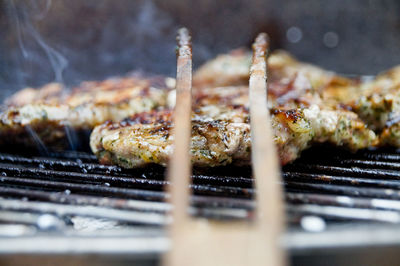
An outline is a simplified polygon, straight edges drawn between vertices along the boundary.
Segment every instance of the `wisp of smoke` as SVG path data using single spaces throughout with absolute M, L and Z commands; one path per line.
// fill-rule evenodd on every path
M 43 49 L 47 55 L 55 74 L 55 81 L 61 83 L 63 83 L 63 75 L 62 77 L 63 72 L 68 65 L 68 60 L 60 53 L 53 48 L 48 45 L 42 38 L 40 35 L 32 25 L 32 24 L 27 23 L 29 24 L 26 24 L 28 31 L 31 35 Z
M 51 1 L 47 0 L 43 9 L 41 11 L 37 1 L 31 1 L 33 8 L 31 8 L 27 5 L 19 4 L 17 10 L 14 0 L 10 0 L 10 13 L 15 22 L 17 33 L 18 43 L 24 58 L 28 59 L 30 56 L 25 43 L 32 42 L 36 42 L 43 50 L 46 54 L 49 61 L 50 65 L 54 72 L 54 81 L 61 83 L 63 83 L 63 72 L 68 65 L 68 60 L 59 52 L 48 44 L 34 27 L 33 21 L 45 19 L 47 13 L 51 6 Z
M 33 20 L 43 20 L 51 6 L 51 0 L 46 0 L 44 8 L 41 8 L 37 1 L 31 1 L 32 7 L 31 9 L 26 5 L 19 5 L 20 10 L 18 10 L 13 0 L 10 0 L 10 13 L 15 22 L 19 47 L 25 60 L 27 60 L 31 57 L 35 58 L 35 54 L 31 56 L 26 47 L 25 42 L 35 42 L 42 48 L 46 55 L 51 67 L 54 72 L 54 81 L 63 84 L 63 72 L 68 65 L 68 60 L 58 51 L 46 43 L 46 42 L 33 25 Z M 27 125 L 27 130 L 38 149 L 40 153 L 47 154 L 48 150 L 34 129 Z M 75 133 L 71 131 L 67 125 L 66 132 L 71 149 L 76 149 L 76 140 Z

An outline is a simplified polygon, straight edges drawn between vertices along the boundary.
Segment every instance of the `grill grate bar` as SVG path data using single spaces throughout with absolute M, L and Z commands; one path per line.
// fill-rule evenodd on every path
M 74 171 L 86 173 L 90 171 L 91 173 L 112 174 L 130 174 L 128 171 L 124 171 L 121 167 L 115 166 L 102 165 L 94 163 L 86 163 L 74 161 L 66 160 L 54 159 L 44 158 L 46 159 L 38 158 L 29 158 L 4 154 L 0 154 L 0 160 L 2 163 L 19 164 L 38 167 L 42 169 L 57 170 L 65 171 L 66 170 L 76 172 Z
M 298 213 L 302 214 L 317 215 L 321 217 L 326 217 L 346 219 L 362 220 L 382 222 L 393 223 L 400 223 L 400 213 L 396 211 L 379 210 L 375 210 L 358 208 L 348 208 L 332 206 L 323 206 L 307 204 L 301 205 L 288 205 L 287 210 L 293 213 Z
M 33 158 L 44 159 L 54 158 L 61 159 L 68 159 L 73 160 L 79 162 L 85 162 L 96 163 L 98 162 L 97 158 L 94 154 L 86 153 L 88 152 L 72 151 L 65 151 L 61 152 L 49 152 L 47 157 L 39 156 Z
M 384 179 L 391 179 L 400 180 L 400 172 L 391 170 L 374 169 L 355 167 L 346 168 L 346 167 L 331 166 L 315 164 L 306 164 L 300 163 L 298 164 L 291 165 L 284 169 L 288 172 L 294 171 L 299 172 L 301 171 L 315 173 L 320 173 L 333 174 L 344 175 L 354 177 L 371 177 L 377 179 L 377 178 Z
M 63 192 L 54 192 L 39 190 L 32 190 L 28 188 L 0 187 L 0 195 L 4 197 L 18 197 L 36 201 L 44 201 L 63 204 L 80 205 L 91 205 L 103 207 L 149 211 L 153 211 L 158 212 L 168 210 L 164 202 L 157 201 L 139 200 L 106 197 L 89 195 L 75 194 L 67 194 Z
M 66 204 L 81 205 L 92 205 L 104 207 L 139 210 L 146 211 L 164 211 L 170 208 L 167 203 L 160 201 L 137 200 L 121 198 L 115 198 L 99 196 L 75 194 L 66 194 L 63 192 L 52 192 L 39 190 L 39 191 L 22 188 L 0 187 L 0 195 L 6 197 L 12 197 L 29 198 L 29 200 L 35 200 Z M 244 199 L 235 199 L 223 197 L 201 196 L 196 195 L 191 197 L 193 206 L 200 207 L 231 208 L 252 210 L 255 207 L 252 201 Z
M 34 168 L 14 165 L 2 164 L 0 162 L 0 170 L 3 176 L 11 176 L 28 178 L 54 180 L 54 179 L 67 181 L 75 183 L 98 183 L 100 182 L 127 187 L 128 186 L 141 187 L 148 186 L 152 188 L 159 186 L 162 187 L 166 185 L 167 181 L 162 180 L 163 173 L 158 169 L 145 175 L 140 172 L 136 172 L 132 173 L 127 176 L 113 175 L 112 173 L 94 174 L 90 173 L 68 172 L 64 169 L 61 171 Z M 217 177 L 198 174 L 192 176 L 194 183 L 199 185 L 203 184 L 210 185 L 233 186 L 237 187 L 250 188 L 252 187 L 253 180 L 249 178 L 231 176 Z M 134 177 L 136 176 L 140 176 L 140 178 Z
M 102 195 L 125 197 L 134 198 L 138 198 L 150 200 L 163 200 L 165 196 L 162 192 L 156 191 L 133 189 L 119 188 L 96 185 L 84 184 L 76 184 L 67 182 L 51 181 L 35 180 L 22 178 L 0 177 L 1 185 L 17 185 L 25 187 L 29 186 L 33 189 L 45 190 L 52 190 L 57 192 L 76 193 L 82 193 Z
M 400 182 L 396 180 L 387 180 L 367 178 L 354 177 L 342 176 L 335 176 L 323 174 L 319 174 L 296 172 L 285 172 L 283 175 L 285 180 L 289 181 L 304 182 L 304 183 L 315 182 L 322 183 L 330 185 L 335 184 L 343 184 L 347 185 L 356 186 L 362 189 L 362 186 L 380 188 L 385 188 L 400 189 Z
M 366 188 L 362 188 L 355 186 L 333 185 L 327 184 L 323 184 L 303 183 L 299 182 L 285 181 L 285 186 L 287 191 L 292 192 L 304 192 L 325 193 L 358 197 L 376 198 L 393 199 L 400 200 L 400 191 L 391 189 Z
M 388 169 L 393 170 L 400 170 L 400 163 L 396 162 L 376 161 L 369 160 L 351 159 L 342 159 L 336 158 L 334 159 L 336 160 L 328 162 L 330 163 L 332 162 L 340 164 L 342 166 L 350 166 L 350 167 L 354 166 L 370 168 Z
M 392 153 L 368 152 L 363 152 L 359 154 L 361 155 L 361 157 L 373 160 L 382 161 L 386 161 L 399 162 L 400 160 L 400 154 Z
M 304 152 L 302 157 L 298 160 L 303 162 L 318 161 L 323 161 L 325 164 L 330 162 L 332 160 L 356 159 L 363 160 L 382 161 L 389 162 L 400 162 L 400 149 L 396 149 L 398 150 L 384 148 L 376 149 L 373 148 L 359 151 L 355 153 L 352 153 L 345 150 L 331 148 L 329 147 L 315 147 L 312 149 Z
M 59 171 L 49 170 L 45 169 L 29 168 L 18 166 L 12 166 L 0 164 L 0 170 L 3 174 L 3 176 L 11 176 L 18 177 L 39 179 L 62 180 L 68 180 L 69 182 L 78 183 L 90 182 L 95 183 L 105 183 L 117 185 L 129 186 L 136 185 L 140 186 L 146 185 L 159 186 L 161 187 L 165 185 L 165 181 L 156 180 L 152 180 L 140 178 L 130 178 L 126 177 L 105 175 L 91 174 L 84 174 L 75 172 Z
M 40 216 L 40 214 L 34 213 L 28 212 L 30 213 L 23 212 L 25 213 L 11 211 L 3 210 L 1 210 L 0 215 L 0 223 L 7 223 L 30 224 L 37 224 L 37 222 Z
M 285 194 L 285 196 L 287 201 L 293 204 L 313 204 L 323 206 L 336 206 L 352 208 L 363 208 L 374 209 L 391 210 L 395 210 L 400 211 L 400 201 L 396 200 L 381 199 L 371 198 L 357 198 L 353 197 L 324 194 L 300 193 L 293 193 L 289 192 Z
M 0 178 L 0 185 L 4 186 L 7 185 L 28 186 L 34 188 L 51 190 L 59 192 L 68 191 L 68 193 L 101 194 L 117 197 L 130 198 L 139 198 L 151 200 L 164 200 L 164 194 L 160 192 L 168 181 L 154 182 L 154 180 L 144 180 L 140 184 L 139 182 L 135 183 L 134 189 L 130 188 L 113 187 L 101 183 L 99 184 L 79 184 L 68 182 L 34 179 L 28 178 L 4 177 L 4 176 Z M 232 196 L 244 198 L 250 198 L 254 193 L 254 189 L 224 186 L 200 185 L 194 184 L 190 186 L 196 194 L 201 195 Z
M 0 209 L 24 212 L 48 213 L 56 215 L 59 217 L 73 216 L 90 217 L 104 218 L 108 219 L 133 223 L 153 225 L 163 225 L 168 221 L 165 215 L 153 212 L 149 213 L 141 212 L 130 210 L 129 211 L 117 209 L 99 207 L 89 206 L 76 206 L 44 202 L 34 202 L 6 199 L 0 199 Z
M 342 166 L 351 167 L 358 166 L 362 168 L 374 168 L 396 170 L 400 170 L 400 165 L 399 161 L 400 159 L 400 155 L 398 160 L 393 160 L 389 161 L 385 160 L 372 160 L 368 158 L 364 158 L 361 156 L 355 156 L 357 155 L 347 158 L 349 156 L 336 156 L 329 158 L 322 157 L 318 158 L 312 158 L 307 161 L 304 159 L 299 159 L 299 162 L 310 165 L 315 164 L 319 164 L 337 166 Z

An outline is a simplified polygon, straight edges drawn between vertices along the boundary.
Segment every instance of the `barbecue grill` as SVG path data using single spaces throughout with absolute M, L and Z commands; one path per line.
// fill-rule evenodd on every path
M 169 182 L 165 178 L 165 169 L 158 166 L 129 170 L 114 166 L 100 165 L 94 155 L 86 151 L 73 150 L 61 152 L 49 151 L 39 144 L 38 151 L 11 148 L 0 153 L 0 265 L 32 264 L 87 265 L 119 264 L 158 265 L 162 255 L 170 249 L 170 241 L 167 237 L 165 227 L 171 220 L 167 214 L 171 208 L 167 200 L 170 196 L 163 190 Z M 392 149 L 371 149 L 352 153 L 327 146 L 321 146 L 305 151 L 300 159 L 282 169 L 285 192 L 285 208 L 288 225 L 280 244 L 288 253 L 292 265 L 396 265 L 400 259 L 400 151 Z M 194 169 L 190 212 L 193 216 L 216 220 L 239 221 L 253 220 L 255 207 L 252 168 L 221 167 L 214 169 Z M 91 59 L 82 64 L 81 53 L 74 54 L 72 46 L 61 50 L 68 58 L 72 67 L 65 71 L 64 81 L 70 85 L 82 79 L 99 79 L 105 76 L 124 72 L 133 66 L 170 74 L 172 61 L 165 51 L 172 47 L 167 37 L 159 45 L 153 42 L 162 34 L 170 36 L 177 26 L 167 18 L 165 23 L 157 28 L 159 33 L 146 35 L 148 42 L 136 43 L 132 49 L 147 50 L 134 66 L 126 54 L 118 53 L 110 64 L 107 54 L 108 41 L 116 39 L 111 32 L 103 43 L 96 46 L 104 56 L 97 61 L 98 52 L 92 54 L 85 39 L 74 39 L 70 42 Z M 28 38 L 24 28 L 32 17 L 24 11 L 25 6 L 16 2 L 17 9 L 11 5 L 5 5 L 11 18 L 19 18 L 23 30 L 5 42 L 3 51 L 11 51 L 9 55 L 1 54 L 13 69 L 22 69 L 26 76 L 20 76 L 17 71 L 0 80 L 1 87 L 20 88 L 26 85 L 39 85 L 50 76 L 64 72 L 63 60 L 55 50 L 46 55 L 54 66 L 41 76 L 37 73 L 44 70 L 37 66 L 48 59 L 36 51 L 44 49 L 40 44 L 41 35 L 46 39 L 54 30 L 49 23 L 32 35 L 40 46 L 21 45 L 27 54 L 34 55 L 25 67 L 18 66 L 18 38 Z M 310 42 L 316 42 L 332 23 L 324 21 L 313 36 L 305 36 L 309 41 L 299 45 L 291 35 L 307 28 L 307 12 L 302 11 L 291 19 L 279 23 L 288 36 L 286 41 L 274 28 L 274 21 L 265 25 L 260 22 L 256 27 L 251 20 L 252 32 L 246 31 L 246 24 L 242 28 L 240 38 L 225 32 L 218 42 L 211 38 L 201 38 L 202 25 L 195 27 L 192 11 L 178 20 L 193 28 L 200 40 L 197 47 L 200 55 L 199 62 L 227 48 L 234 48 L 245 40 L 249 42 L 260 29 L 267 30 L 277 42 L 275 46 L 287 48 L 300 55 L 310 50 Z M 393 51 L 398 35 L 394 35 L 392 41 L 385 42 L 387 55 L 371 67 L 359 56 L 356 63 L 344 66 L 337 62 L 345 62 L 354 44 L 341 39 L 342 48 L 335 52 L 342 60 L 333 55 L 328 45 L 314 55 L 306 54 L 304 58 L 313 60 L 341 71 L 354 71 L 354 65 L 362 66 L 360 71 L 365 72 L 367 64 L 371 75 L 397 61 Z M 161 6 L 162 13 L 176 7 L 177 3 L 166 6 L 156 2 L 149 7 L 143 4 L 144 23 L 151 12 Z M 380 22 L 393 33 L 396 23 L 387 19 Z M 338 30 L 339 37 L 352 34 L 343 27 Z M 377 46 L 365 45 L 360 50 L 361 55 Z M 360 26 L 363 22 L 361 14 L 353 20 Z M 76 2 L 70 6 L 73 14 L 80 5 Z M 63 4 L 55 4 L 55 10 L 63 10 Z M 76 24 L 72 23 L 71 29 L 65 28 L 64 32 L 71 32 Z M 124 3 L 109 12 L 120 11 Z M 205 47 L 215 45 L 216 49 L 208 51 Z M 9 95 L 11 91 L 2 91 L 0 96 Z M 145 49 L 144 44 L 152 43 L 151 49 Z M 130 46 L 132 40 L 127 38 L 125 46 Z M 0 70 L 5 70 L 8 64 L 1 64 Z M 299 20 L 305 23 L 293 27 Z M 140 29 L 135 29 L 134 34 L 140 34 Z M 36 29 L 32 23 L 27 29 Z M 63 34 L 70 39 L 72 34 Z M 228 10 L 236 10 L 231 5 Z M 257 18 L 265 16 L 257 13 Z M 9 32 L 19 32 L 12 28 Z M 240 15 L 236 20 L 242 22 Z M 258 6 L 253 4 L 251 10 Z

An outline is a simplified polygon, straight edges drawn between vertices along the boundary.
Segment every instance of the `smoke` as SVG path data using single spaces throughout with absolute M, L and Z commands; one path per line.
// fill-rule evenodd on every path
M 55 1 L 43 0 L 8 0 L 0 3 L 5 10 L 3 18 L 7 24 L 3 32 L 2 17 L 0 11 L 0 31 L 5 33 L 6 38 L 0 38 L 0 72 L 6 73 L 0 79 L 1 90 L 7 89 L 9 93 L 27 86 L 38 87 L 52 81 L 62 82 L 67 86 L 74 86 L 84 80 L 101 80 L 111 76 L 120 75 L 136 70 L 174 76 L 176 71 L 175 42 L 176 31 L 181 25 L 191 29 L 193 36 L 194 61 L 196 66 L 217 54 L 247 44 L 247 40 L 253 40 L 253 35 L 250 26 L 255 16 L 250 16 L 247 11 L 248 5 L 242 0 L 242 5 L 225 0 L 218 4 L 213 1 L 195 1 L 129 0 L 59 0 Z
M 134 29 L 137 36 L 143 36 L 146 38 L 154 38 L 162 35 L 162 31 L 172 25 L 170 19 L 159 11 L 152 1 L 145 1 L 139 10 L 138 15 L 136 21 L 134 21 L 135 25 Z M 139 39 L 143 45 L 144 37 Z
M 32 15 L 35 19 L 36 20 L 41 20 L 45 18 L 47 14 L 50 9 L 52 2 L 52 0 L 46 0 L 44 1 L 44 5 L 40 5 L 37 0 L 31 0 L 31 3 Z
M 174 50 L 176 29 L 180 26 L 185 26 L 190 29 L 193 35 L 194 62 L 195 66 L 216 55 L 237 47 L 250 45 L 258 32 L 265 31 L 270 35 L 273 47 L 287 49 L 303 60 L 320 64 L 325 67 L 345 73 L 353 73 L 374 74 L 399 62 L 398 44 L 400 40 L 399 28 L 400 22 L 398 14 L 400 2 L 395 0 L 389 0 L 382 3 L 355 1 L 347 1 L 345 6 L 341 1 L 330 1 L 327 5 L 322 5 L 315 1 L 307 1 L 301 4 L 294 0 L 270 0 L 266 1 L 254 0 L 249 1 L 241 0 L 202 1 L 158 0 L 56 0 L 2 0 L 0 5 L 0 94 L 4 94 L 5 87 L 9 91 L 19 89 L 25 86 L 37 87 L 54 80 L 62 80 L 70 87 L 83 80 L 102 79 L 115 75 L 121 75 L 135 69 L 154 72 L 158 74 L 174 75 L 176 66 Z M 303 37 L 300 41 L 294 43 L 286 38 L 286 32 L 293 27 L 300 29 Z M 323 37 L 328 31 L 337 34 L 337 48 L 325 47 Z M 371 13 L 378 19 L 370 20 Z M 350 63 L 348 58 L 353 58 Z
M 36 30 L 31 24 L 27 24 L 26 27 L 30 34 L 43 49 L 47 55 L 48 58 L 50 62 L 55 75 L 55 81 L 61 83 L 63 83 L 63 72 L 68 65 L 68 61 L 67 60 L 63 55 L 47 44 Z
M 45 67 L 50 66 L 54 74 L 54 81 L 61 83 L 63 83 L 63 73 L 68 65 L 68 60 L 63 55 L 50 45 L 47 42 L 39 33 L 34 26 L 36 22 L 45 19 L 46 15 L 50 9 L 52 2 L 51 0 L 42 1 L 32 0 L 28 2 L 19 1 L 17 7 L 14 0 L 9 0 L 9 19 L 15 22 L 10 24 L 15 25 L 18 43 L 23 59 L 20 64 L 31 63 L 30 61 L 40 61 L 36 62 Z M 40 53 L 35 52 L 35 46 L 39 46 L 45 54 L 47 58 L 47 62 L 41 58 Z
M 28 56 L 28 54 L 24 46 L 24 44 L 22 38 L 20 20 L 17 14 L 15 4 L 13 0 L 11 0 L 10 4 L 11 6 L 10 10 L 11 16 L 12 17 L 15 19 L 15 23 L 16 27 L 18 42 L 19 46 L 24 57 L 25 58 L 29 57 Z
M 39 136 L 36 132 L 30 125 L 26 125 L 26 129 L 29 134 L 31 137 L 31 138 L 36 145 L 36 147 L 39 153 L 43 155 L 47 155 L 49 154 L 49 150 L 48 149 Z

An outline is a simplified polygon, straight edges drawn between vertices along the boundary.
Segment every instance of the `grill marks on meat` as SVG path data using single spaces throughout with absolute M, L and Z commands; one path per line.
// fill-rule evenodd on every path
M 67 143 L 66 127 L 76 131 L 90 130 L 95 126 L 108 120 L 113 121 L 118 121 L 133 114 L 152 110 L 166 106 L 167 102 L 168 87 L 166 78 L 125 77 L 109 79 L 99 82 L 84 82 L 79 86 L 69 91 L 63 89 L 60 84 L 51 84 L 37 90 L 29 88 L 19 92 L 6 101 L 8 107 L 0 114 L 0 134 L 1 144 L 15 143 L 30 146 L 36 145 L 32 140 L 30 130 L 36 132 L 45 145 L 54 148 L 64 147 Z M 155 83 L 159 87 L 154 87 Z
M 96 127 L 91 137 L 91 144 L 92 150 L 99 156 L 101 163 L 115 163 L 127 168 L 138 167 L 153 163 L 166 165 L 172 153 L 173 136 L 171 135 L 172 127 L 171 123 L 155 124 L 137 124 L 125 127 L 114 129 L 109 129 L 104 126 Z M 249 141 L 249 128 L 248 124 L 242 123 L 229 123 L 225 121 L 198 121 L 194 120 L 192 128 L 192 135 L 191 154 L 193 164 L 197 166 L 215 166 L 228 164 L 235 160 L 243 157 L 248 158 L 246 147 L 246 142 Z
M 194 166 L 217 166 L 226 165 L 231 163 L 241 165 L 250 163 L 251 144 L 248 105 L 248 94 L 247 87 L 220 87 L 209 91 L 209 97 L 204 97 L 202 90 L 198 95 L 195 91 L 195 104 L 192 115 L 192 131 L 191 150 L 192 162 Z M 282 108 L 275 108 L 271 109 L 272 126 L 274 134 L 274 141 L 277 146 L 282 165 L 290 162 L 297 158 L 300 152 L 316 142 L 329 142 L 338 146 L 343 146 L 354 150 L 367 147 L 373 144 L 376 139 L 374 133 L 366 128 L 354 113 L 344 110 L 322 110 L 315 103 L 309 107 L 292 109 Z M 91 136 L 91 147 L 102 163 L 110 164 L 111 163 L 130 168 L 144 166 L 152 163 L 166 165 L 169 157 L 172 153 L 172 113 L 167 111 L 140 114 L 136 115 L 119 123 L 107 123 L 95 128 Z
M 173 136 L 172 131 L 172 118 L 160 122 L 159 117 L 165 117 L 165 110 L 155 114 L 154 123 L 142 123 L 135 119 L 127 125 L 123 124 L 107 124 L 96 127 L 91 136 L 91 146 L 93 151 L 99 158 L 102 163 L 114 163 L 129 168 L 138 167 L 153 163 L 166 165 L 172 153 Z M 194 166 L 218 166 L 231 164 L 246 165 L 250 163 L 251 142 L 250 133 L 250 126 L 248 122 L 248 112 L 242 108 L 240 115 L 229 109 L 222 108 L 219 112 L 212 111 L 208 109 L 197 108 L 192 117 L 191 158 Z M 295 123 L 290 117 L 277 115 L 273 120 L 277 126 L 276 138 L 279 139 L 278 148 L 289 151 L 282 157 L 285 161 L 291 161 L 298 153 L 292 150 L 297 148 L 294 142 L 303 138 L 295 138 L 295 136 L 305 135 L 308 140 L 309 128 L 307 123 L 300 123 L 302 117 L 295 122 L 301 124 L 295 128 L 297 132 L 288 125 Z M 303 125 L 304 129 L 298 130 Z M 225 119 L 217 119 L 223 117 Z
M 326 142 L 352 150 L 362 149 L 376 144 L 376 136 L 354 113 L 339 106 L 336 101 L 329 102 L 320 98 L 321 92 L 335 91 L 335 89 L 352 85 L 353 81 L 335 75 L 314 66 L 298 62 L 286 53 L 278 50 L 269 57 L 269 87 L 268 94 L 274 137 L 281 163 L 286 164 L 297 158 L 303 150 L 315 143 Z M 218 166 L 230 164 L 249 164 L 251 147 L 248 105 L 248 87 L 243 85 L 248 83 L 251 56 L 242 50 L 219 56 L 201 67 L 194 75 L 194 82 L 196 86 L 193 90 L 194 97 L 193 101 L 191 154 L 193 166 Z M 91 136 L 91 147 L 102 163 L 119 165 L 129 168 L 138 167 L 153 163 L 166 165 L 172 152 L 172 120 L 170 110 L 136 115 L 119 123 L 107 123 L 95 128 Z

